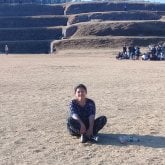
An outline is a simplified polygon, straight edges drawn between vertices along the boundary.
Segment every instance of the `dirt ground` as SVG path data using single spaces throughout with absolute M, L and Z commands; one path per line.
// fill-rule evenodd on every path
M 61 51 L 54 55 L 0 55 L 0 165 L 57 165 L 116 165 L 120 164 L 125 165 L 165 165 L 165 80 L 165 62 L 157 61 L 137 61 L 127 60 L 119 61 L 114 58 L 115 51 L 105 50 L 72 50 L 68 51 Z M 88 88 L 88 97 L 94 99 L 97 107 L 97 116 L 106 115 L 108 119 L 107 125 L 100 131 L 100 141 L 96 144 L 81 144 L 79 139 L 69 136 L 66 127 L 66 121 L 69 101 L 74 97 L 73 88 L 79 83 L 84 83 Z M 123 145 L 118 141 L 118 137 L 124 135 L 133 135 L 140 139 L 140 142 L 134 142 Z

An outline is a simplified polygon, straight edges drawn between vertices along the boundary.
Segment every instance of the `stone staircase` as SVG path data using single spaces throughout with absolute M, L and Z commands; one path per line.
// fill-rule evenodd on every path
M 66 49 L 110 47 L 118 47 L 124 44 L 135 44 L 139 46 L 145 46 L 149 44 L 165 41 L 165 23 L 164 19 L 165 13 L 165 4 L 139 3 L 121 3 L 99 2 L 90 2 L 86 3 L 70 3 L 59 5 L 22 4 L 15 4 L 11 5 L 7 4 L 0 4 L 0 52 L 3 53 L 5 45 L 7 44 L 9 48 L 9 53 L 48 53 L 54 49 Z
M 120 47 L 125 44 L 129 45 L 146 46 L 150 44 L 156 44 L 159 42 L 165 42 L 165 23 L 162 18 L 164 18 L 165 14 L 165 4 L 149 3 L 121 3 L 99 2 L 89 2 L 87 3 L 78 3 L 70 4 L 66 5 L 65 12 L 68 17 L 68 25 L 65 31 L 65 40 L 54 41 L 54 46 L 58 49 L 66 49 L 95 48 L 109 48 Z
M 64 9 L 62 5 L 46 5 L 32 4 L 12 5 L 6 4 L 4 5 L 0 5 L 0 52 L 3 53 L 5 45 L 7 44 L 9 48 L 9 53 L 49 53 L 50 51 L 50 45 L 53 40 L 58 40 L 62 38 L 62 27 L 67 25 L 67 20 L 68 20 L 66 16 L 64 16 Z

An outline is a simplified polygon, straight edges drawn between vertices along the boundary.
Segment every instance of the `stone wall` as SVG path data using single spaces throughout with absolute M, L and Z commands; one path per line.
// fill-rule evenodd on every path
M 114 12 L 114 11 L 112 12 L 99 12 L 83 14 L 71 15 L 68 18 L 68 23 L 69 25 L 82 22 L 95 21 L 93 20 L 104 21 L 108 21 L 125 20 L 157 20 L 161 18 L 160 14 L 156 13 L 158 12 L 139 11 L 120 11 Z
M 63 15 L 64 13 L 64 7 L 61 5 L 43 5 L 31 4 L 15 5 L 5 5 L 1 4 L 0 7 L 0 16 L 27 16 L 44 15 Z
M 23 17 L 24 16 L 20 17 L 0 17 L 0 28 L 9 28 L 26 27 L 44 27 L 61 26 L 66 26 L 67 24 L 67 20 L 69 19 L 65 16 L 29 16 Z
M 13 29 L 0 29 L 0 41 L 16 41 L 21 40 L 19 41 L 30 40 L 50 40 L 61 39 L 62 35 L 62 28 L 15 28 L 17 29 L 11 28 Z
M 42 41 L 38 40 L 36 41 L 30 40 L 32 41 L 10 41 L 4 42 L 6 41 L 0 41 L 0 52 L 1 54 L 5 52 L 5 46 L 7 43 L 9 50 L 9 54 L 14 53 L 28 53 L 26 54 L 32 53 L 36 53 L 34 54 L 39 53 L 39 54 L 42 53 L 49 53 L 50 47 L 50 42 L 52 41 L 46 40 L 40 40 Z
M 86 3 L 74 3 L 66 5 L 65 12 L 67 15 L 74 14 L 84 13 L 95 12 L 100 12 L 113 11 L 117 11 L 134 10 L 140 10 L 157 11 L 165 11 L 165 4 L 158 4 L 146 3 L 119 3 L 101 2 L 90 2 Z
M 71 26 L 66 29 L 66 33 L 67 37 L 78 38 L 82 37 L 99 36 L 164 36 L 165 32 L 165 22 L 157 21 L 150 21 L 146 22 L 144 21 L 142 22 L 105 22 L 82 24 L 76 24 Z

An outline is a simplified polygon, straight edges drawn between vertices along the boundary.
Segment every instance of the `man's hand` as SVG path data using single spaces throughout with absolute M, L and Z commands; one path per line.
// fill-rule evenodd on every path
M 93 135 L 93 128 L 89 128 L 86 132 L 86 134 L 89 138 L 90 137 Z
M 81 120 L 77 114 L 73 114 L 72 117 L 73 119 L 77 120 L 80 124 L 80 134 L 85 134 L 86 132 L 86 128 L 84 124 Z
M 85 134 L 86 132 L 86 128 L 84 124 L 82 123 L 81 122 L 80 134 Z

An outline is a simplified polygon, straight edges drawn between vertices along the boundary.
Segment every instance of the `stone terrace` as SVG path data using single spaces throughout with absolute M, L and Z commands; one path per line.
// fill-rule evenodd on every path
M 135 44 L 140 46 L 144 46 L 151 43 L 155 43 L 165 41 L 165 29 L 164 31 L 165 23 L 164 19 L 165 13 L 165 4 L 139 3 L 121 3 L 99 2 L 89 2 L 87 3 L 70 3 L 59 5 L 24 4 L 0 4 L 0 52 L 4 52 L 5 45 L 7 44 L 9 48 L 9 53 L 49 53 L 53 48 L 60 49 L 94 48 L 105 47 L 117 47 L 123 44 Z
M 68 25 L 65 31 L 65 40 L 59 41 L 55 41 L 54 44 L 55 47 L 60 49 L 77 48 L 93 48 L 120 47 L 124 44 L 132 44 L 140 46 L 147 46 L 148 44 L 152 44 L 165 41 L 165 33 L 164 26 L 165 28 L 165 23 L 162 18 L 165 14 L 165 4 L 147 3 L 124 3 L 102 2 L 89 2 L 87 3 L 72 3 L 66 5 L 65 12 L 68 17 Z
M 49 53 L 50 51 L 50 43 L 54 40 L 58 40 L 62 38 L 62 26 L 66 26 L 67 24 L 67 20 L 68 20 L 66 16 L 64 16 L 64 9 L 62 5 L 51 5 L 24 4 L 20 5 L 18 4 L 13 5 L 5 4 L 1 4 L 0 7 L 0 52 L 4 53 L 4 48 L 6 44 L 8 45 L 9 49 L 9 53 Z

